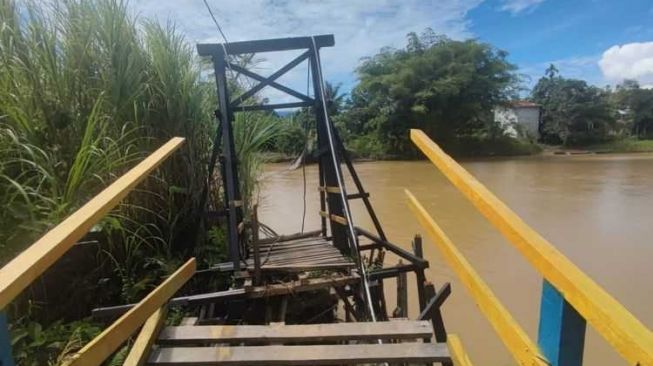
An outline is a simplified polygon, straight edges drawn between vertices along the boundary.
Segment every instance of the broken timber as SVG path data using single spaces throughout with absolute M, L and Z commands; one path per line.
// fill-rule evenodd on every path
M 248 289 L 242 288 L 203 294 L 172 298 L 168 304 L 172 306 L 187 305 L 201 305 L 219 301 L 250 298 L 259 298 L 292 294 L 296 293 L 312 291 L 326 287 L 341 287 L 359 282 L 360 278 L 356 275 L 336 275 L 329 277 L 311 278 L 284 283 L 253 287 Z M 131 308 L 134 304 L 116 306 L 93 309 L 93 317 L 100 318 L 113 317 L 118 316 Z

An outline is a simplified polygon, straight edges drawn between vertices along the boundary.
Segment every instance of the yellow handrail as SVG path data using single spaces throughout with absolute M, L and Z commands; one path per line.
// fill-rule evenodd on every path
M 196 269 L 196 263 L 195 258 L 191 258 L 175 272 L 137 304 L 102 332 L 64 363 L 67 366 L 91 366 L 100 365 L 128 339 L 144 322 L 173 296 L 193 275 Z
M 176 137 L 170 140 L 76 211 L 62 222 L 48 232 L 28 248 L 7 264 L 0 271 L 0 310 L 4 309 L 7 305 L 89 231 L 96 223 L 122 200 L 130 191 L 184 142 L 184 138 Z
M 442 230 L 413 195 L 409 191 L 405 190 L 410 207 L 420 223 L 427 231 L 431 238 L 443 254 L 445 259 L 473 298 L 481 311 L 491 324 L 519 365 L 533 365 L 544 366 L 548 364 L 540 353 L 537 346 L 528 336 L 494 294 L 488 286 Z
M 473 364 L 466 353 L 459 337 L 455 334 L 447 334 L 447 344 L 451 354 L 451 357 L 454 362 L 454 366 L 473 366 Z
M 526 223 L 460 165 L 443 151 L 420 130 L 411 130 L 410 135 L 413 142 L 438 168 L 515 247 L 543 277 L 553 285 L 576 310 L 582 316 L 606 339 L 609 344 L 631 364 L 653 365 L 653 333 L 617 301 Z

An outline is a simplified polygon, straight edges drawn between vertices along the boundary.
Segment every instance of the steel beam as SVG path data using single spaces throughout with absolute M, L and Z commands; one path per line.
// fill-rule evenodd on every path
M 231 68 L 249 77 L 259 80 L 259 83 L 235 99 L 231 103 L 231 107 L 235 108 L 243 102 L 254 95 L 266 86 L 275 84 L 275 88 L 279 89 L 304 101 L 312 101 L 311 99 L 304 95 L 275 82 L 275 80 L 282 76 L 305 60 L 310 54 L 308 50 L 288 63 L 268 77 L 263 77 L 247 70 L 237 65 L 229 64 Z
M 224 185 L 224 197 L 226 209 L 229 214 L 228 218 L 227 233 L 229 253 L 235 271 L 239 271 L 240 267 L 240 251 L 239 247 L 240 239 L 238 229 L 238 225 L 242 220 L 242 208 L 235 205 L 233 203 L 241 200 L 237 169 L 236 153 L 232 125 L 233 115 L 229 107 L 229 97 L 226 76 L 226 55 L 221 47 L 212 53 L 215 72 L 218 98 L 219 102 L 217 115 L 220 122 L 221 133 L 223 142 L 223 154 L 221 158 L 221 166 Z
M 305 102 L 291 102 L 289 103 L 270 104 L 252 105 L 248 105 L 236 107 L 234 109 L 235 112 L 248 111 L 273 110 L 280 109 L 292 108 L 309 107 L 313 106 L 313 103 Z
M 298 49 L 306 49 L 312 47 L 312 37 L 294 37 L 290 38 L 285 38 L 249 41 L 226 43 L 224 45 L 228 54 L 233 55 L 252 53 L 279 51 L 284 51 Z M 198 51 L 200 56 L 211 56 L 217 54 L 222 48 L 222 44 L 198 44 Z M 333 34 L 323 35 L 314 36 L 317 48 L 326 47 L 330 47 L 335 45 L 335 40 Z

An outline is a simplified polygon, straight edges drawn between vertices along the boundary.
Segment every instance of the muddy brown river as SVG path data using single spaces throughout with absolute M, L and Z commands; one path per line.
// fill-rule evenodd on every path
M 461 162 L 465 167 L 525 220 L 617 299 L 649 328 L 653 326 L 653 265 L 653 154 L 631 154 L 627 155 L 549 156 L 502 159 L 467 160 Z M 446 232 L 534 341 L 537 337 L 537 326 L 542 278 L 526 261 L 428 161 L 418 162 L 368 162 L 355 164 L 390 241 L 409 249 L 413 234 L 425 232 L 416 221 L 406 204 L 403 188 L 411 190 Z M 462 285 L 458 282 L 431 241 L 424 236 L 424 252 L 431 265 L 426 276 L 438 286 L 447 281 L 452 283 L 453 293 L 443 307 L 447 332 L 460 335 L 472 361 L 481 365 L 514 365 L 514 361 Z M 261 196 L 260 219 L 281 233 L 291 233 L 301 230 L 303 204 L 303 182 L 301 169 L 288 172 L 286 164 L 273 164 L 266 167 Z M 585 349 L 585 365 L 627 365 L 589 325 Z M 319 229 L 317 166 L 307 166 L 306 230 Z M 374 228 L 361 202 L 351 201 L 356 225 L 370 229 Z M 417 303 L 413 278 L 409 277 L 410 317 L 417 316 Z M 386 289 L 389 312 L 395 307 L 395 284 L 387 280 Z M 398 258 L 388 255 L 385 263 L 394 264 Z M 353 183 L 346 186 L 352 191 Z

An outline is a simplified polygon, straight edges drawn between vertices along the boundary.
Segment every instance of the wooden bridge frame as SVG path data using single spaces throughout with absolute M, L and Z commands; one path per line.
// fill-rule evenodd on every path
M 440 227 L 411 193 L 406 191 L 410 208 L 443 254 L 444 258 L 452 268 L 519 365 L 534 365 L 575 366 L 582 364 L 586 322 L 593 326 L 604 339 L 631 365 L 653 365 L 653 333 L 623 306 L 525 222 L 421 131 L 412 129 L 409 136 L 415 144 L 449 180 L 508 240 L 544 278 L 541 302 L 537 345 L 532 341 Z
M 6 315 L 4 309 L 26 288 L 62 256 L 131 191 L 156 168 L 183 144 L 184 138 L 174 137 L 130 170 L 51 230 L 6 265 L 0 269 L 0 366 L 14 366 Z M 148 318 L 157 313 L 174 294 L 194 273 L 196 268 L 195 259 L 191 258 L 182 266 L 142 300 L 67 361 L 66 365 L 98 365 L 119 348 Z

